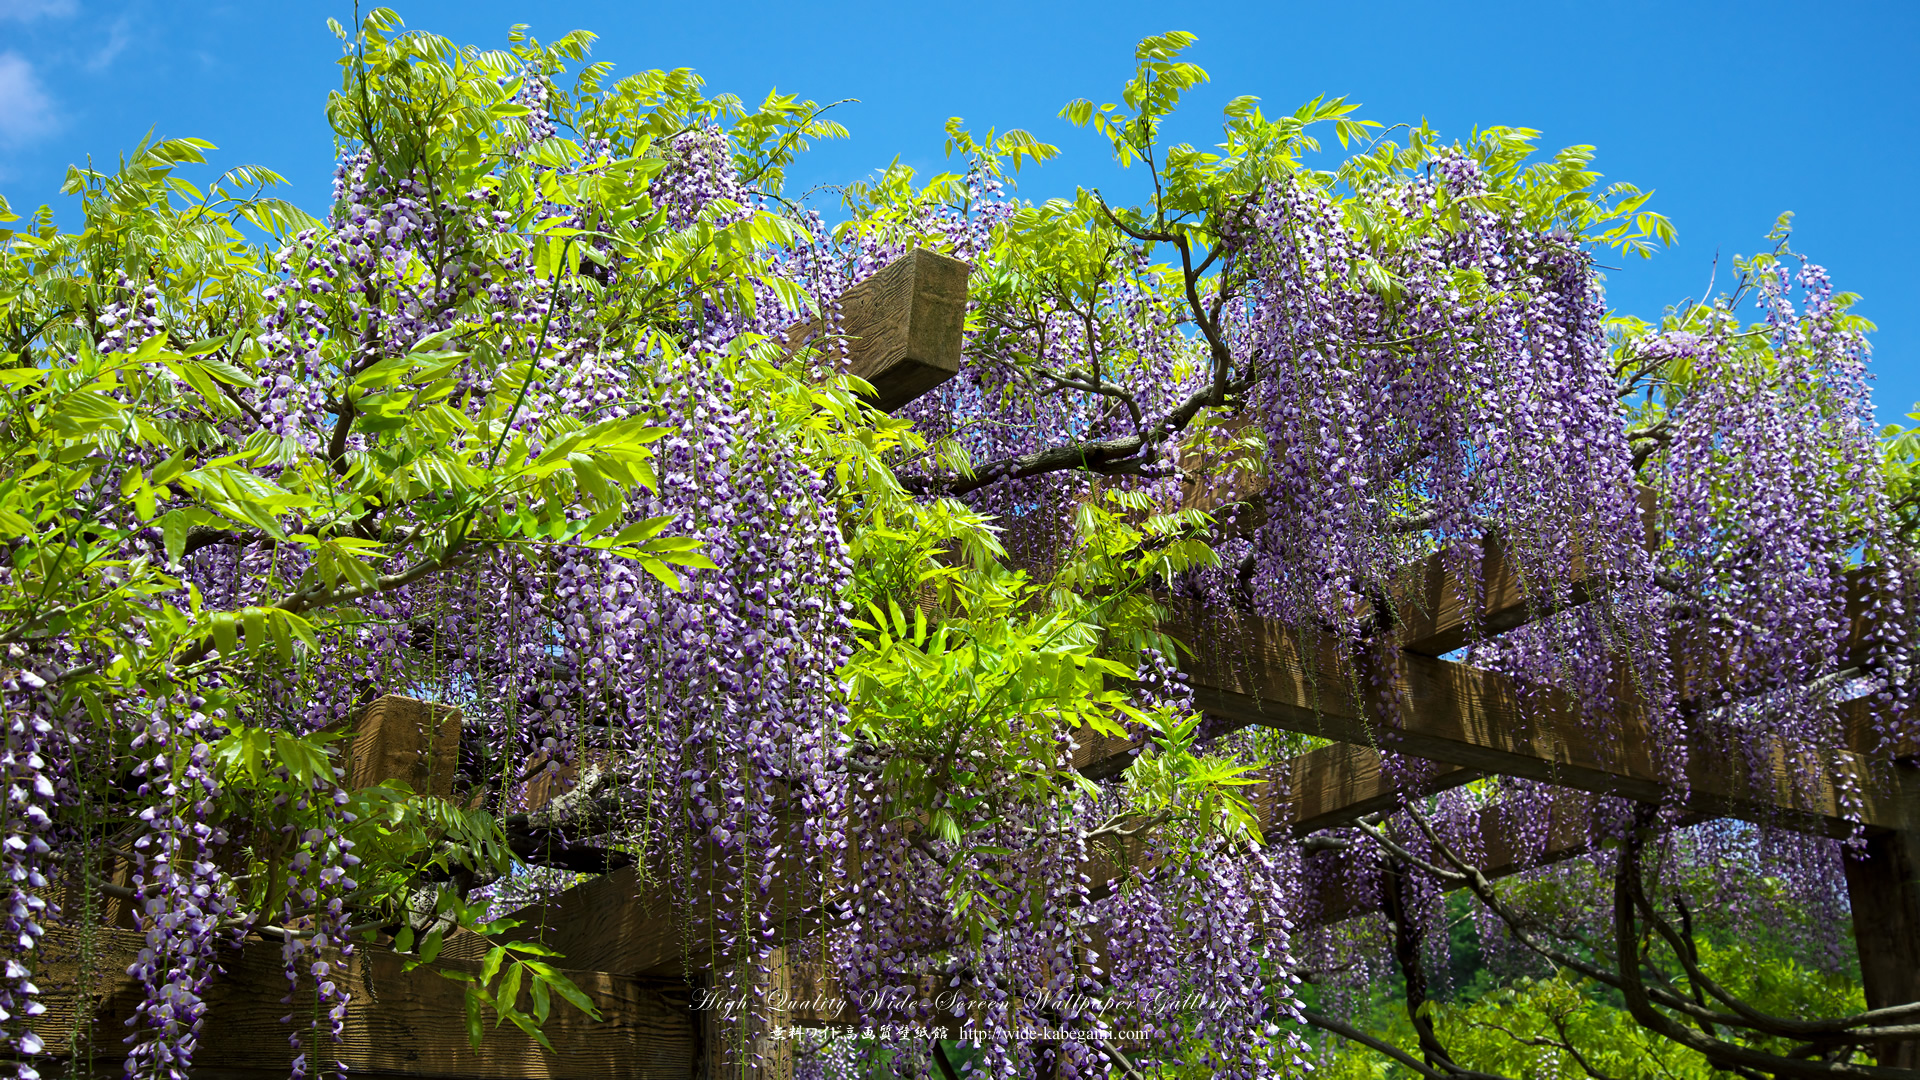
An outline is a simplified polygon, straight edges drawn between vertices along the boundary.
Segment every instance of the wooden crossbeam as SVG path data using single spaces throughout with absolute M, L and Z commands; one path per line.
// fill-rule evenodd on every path
M 1470 589 L 1449 567 L 1449 560 L 1440 553 L 1427 557 L 1413 573 L 1404 576 L 1404 583 L 1395 598 L 1400 648 L 1416 655 L 1438 657 L 1468 644 L 1475 632 L 1490 635 L 1512 630 L 1530 621 L 1540 612 L 1522 585 L 1503 543 L 1492 539 L 1481 548 L 1479 589 Z M 1583 582 L 1573 582 L 1573 603 L 1585 602 Z
M 1397 769 L 1388 767 L 1385 756 L 1373 748 L 1347 743 L 1337 743 L 1294 757 L 1286 765 L 1292 777 L 1285 800 L 1269 797 L 1264 790 L 1255 794 L 1254 802 L 1262 807 L 1262 821 L 1270 838 L 1289 832 L 1298 838 L 1328 828 L 1349 824 L 1357 818 L 1394 807 L 1411 795 L 1428 795 L 1471 782 L 1484 774 L 1450 763 L 1405 758 Z
M 1519 776 L 1582 790 L 1652 802 L 1667 801 L 1675 788 L 1652 756 L 1653 739 L 1643 716 L 1628 704 L 1612 710 L 1605 733 L 1586 729 L 1572 699 L 1553 691 L 1524 695 L 1498 674 L 1435 658 L 1410 654 L 1378 660 L 1360 677 L 1373 685 L 1355 688 L 1335 641 L 1310 640 L 1269 620 L 1187 608 L 1169 631 L 1196 647 L 1186 665 L 1200 708 L 1232 725 L 1267 725 L 1448 763 L 1486 773 Z M 1859 822 L 1901 828 L 1911 812 L 1908 793 L 1886 786 L 1862 754 L 1837 750 L 1815 767 L 1777 759 L 1769 775 L 1755 779 L 1730 751 L 1697 734 L 1690 741 L 1685 775 L 1690 809 L 1814 829 L 1832 835 L 1850 835 L 1855 821 L 1847 794 L 1835 788 L 1833 772 L 1855 776 L 1861 784 Z M 1382 700 L 1367 706 L 1355 693 L 1376 695 Z
M 1477 810 L 1452 832 L 1465 839 L 1463 858 L 1478 850 L 1478 857 L 1470 860 L 1491 880 L 1587 854 L 1592 850 L 1591 825 L 1595 795 L 1563 789 L 1542 803 L 1523 810 L 1500 802 Z M 1371 898 L 1342 888 L 1322 888 L 1311 905 L 1311 922 L 1327 924 L 1370 913 L 1378 909 Z M 1682 819 L 1683 825 L 1708 820 L 1708 816 L 1692 815 Z M 1312 859 L 1331 859 L 1341 857 L 1335 854 L 1310 855 Z M 1529 815 L 1524 828 L 1516 816 L 1520 812 Z
M 1299 837 L 1392 806 L 1407 794 L 1377 749 L 1353 742 L 1337 742 L 1277 763 L 1276 782 L 1262 782 L 1248 789 L 1247 798 L 1257 807 L 1263 827 L 1270 837 L 1290 833 Z M 1081 729 L 1076 735 L 1075 765 L 1083 775 L 1104 780 L 1118 774 L 1137 756 L 1142 744 Z M 1413 787 L 1425 795 L 1476 780 L 1484 773 L 1452 762 L 1411 759 L 1402 775 L 1414 779 Z
M 596 1021 L 558 1001 L 544 1028 L 554 1048 L 550 1053 L 512 1026 L 489 1027 L 478 1050 L 466 1040 L 464 987 L 427 969 L 404 971 L 407 957 L 364 945 L 328 975 L 351 993 L 342 1041 L 335 1043 L 325 1034 L 306 1036 L 309 1071 L 317 1075 L 323 1062 L 343 1062 L 354 1075 L 465 1078 L 469 1080 L 629 1080 L 636 1077 L 683 1080 L 692 1074 L 698 1048 L 689 992 L 682 980 L 648 980 L 584 970 L 565 973 L 597 1004 L 605 1019 Z M 279 943 L 254 939 L 238 950 L 221 949 L 216 958 L 222 969 L 205 994 L 208 1009 L 193 1062 L 196 1072 L 261 1069 L 284 1077 L 295 1054 L 288 1037 L 314 1019 L 313 982 L 308 978 L 290 1005 Z M 89 1027 L 92 1067 L 106 1071 L 127 1052 L 121 1040 L 146 989 L 124 973 L 145 942 L 141 934 L 104 928 L 93 932 L 85 993 L 81 991 L 79 955 L 82 941 L 71 931 L 50 931 L 36 976 L 47 1011 L 35 1028 L 52 1051 L 61 1058 L 77 1023 Z M 435 966 L 471 976 L 480 972 L 479 963 L 439 960 Z M 524 990 L 520 1008 L 532 1008 Z
M 675 977 L 733 957 L 713 953 L 711 943 L 721 939 L 723 927 L 744 938 L 746 929 L 732 925 L 739 915 L 739 905 L 724 903 L 683 914 L 677 901 L 684 898 L 684 885 L 646 879 L 639 867 L 629 866 L 594 878 L 542 903 L 511 914 L 521 925 L 502 934 L 501 939 L 535 941 L 561 952 L 567 965 L 622 974 Z M 761 943 L 776 944 L 797 925 L 817 926 L 827 902 L 802 855 L 803 841 L 795 823 L 785 823 L 776 864 L 762 869 L 772 882 L 765 897 L 756 895 L 755 910 L 766 912 L 776 936 L 755 938 Z M 704 861 L 712 854 L 703 850 L 693 857 Z
M 676 888 L 657 882 L 643 884 L 639 869 L 630 867 L 588 880 L 547 901 L 513 913 L 522 925 L 500 935 L 505 940 L 535 940 L 562 953 L 570 967 L 666 978 L 734 959 L 709 953 L 700 943 L 715 941 L 716 920 L 733 917 L 733 911 L 695 911 L 687 919 L 676 906 Z M 1252 801 L 1268 836 L 1305 835 L 1391 806 L 1406 795 L 1408 778 L 1419 793 L 1432 793 L 1470 781 L 1480 774 L 1440 762 L 1409 762 L 1399 776 L 1384 765 L 1382 755 L 1371 748 L 1336 743 L 1298 756 L 1280 765 L 1291 778 L 1284 798 L 1278 785 L 1264 785 L 1253 790 Z M 801 885 L 808 871 L 799 858 L 791 858 L 773 875 L 775 886 L 763 904 L 772 917 L 771 934 L 758 939 L 762 945 L 781 945 L 820 926 L 828 898 Z M 1085 870 L 1099 883 L 1113 879 L 1128 862 L 1109 852 L 1097 856 Z M 797 842 L 788 842 L 782 849 L 797 852 Z M 839 891 L 855 886 L 850 880 Z

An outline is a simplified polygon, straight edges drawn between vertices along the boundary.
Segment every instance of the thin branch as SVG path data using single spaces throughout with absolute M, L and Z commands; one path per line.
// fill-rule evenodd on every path
M 1302 1008 L 1298 1011 L 1308 1024 L 1369 1048 L 1390 1058 L 1429 1080 L 1511 1080 L 1504 1076 L 1455 1067 L 1445 1070 L 1431 1068 L 1399 1048 L 1354 1027 L 1311 1009 Z

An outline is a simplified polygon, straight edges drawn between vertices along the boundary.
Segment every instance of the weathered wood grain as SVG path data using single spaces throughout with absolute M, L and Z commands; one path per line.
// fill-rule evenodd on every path
M 1268 620 L 1188 608 L 1169 630 L 1195 648 L 1185 665 L 1201 709 L 1234 725 L 1268 725 L 1495 774 L 1513 775 L 1597 793 L 1659 803 L 1674 796 L 1676 787 L 1653 754 L 1654 742 L 1644 717 L 1628 701 L 1617 704 L 1606 717 L 1606 731 L 1596 731 L 1565 695 L 1549 692 L 1524 695 L 1502 676 L 1454 662 L 1406 653 L 1373 657 L 1358 675 L 1331 640 L 1307 638 Z M 1905 819 L 1911 794 L 1885 783 L 1881 766 L 1852 751 L 1828 751 L 1824 760 L 1788 760 L 1778 754 L 1764 775 L 1754 776 L 1733 750 L 1696 731 L 1689 741 L 1684 775 L 1689 808 L 1841 835 L 1850 833 L 1854 821 L 1890 827 Z M 1849 776 L 1859 787 L 1857 799 L 1834 781 Z
M 1544 603 L 1539 581 L 1529 585 L 1511 559 L 1508 545 L 1498 536 L 1486 539 L 1478 554 L 1478 582 L 1464 582 L 1447 568 L 1458 560 L 1439 553 L 1428 557 L 1413 571 L 1402 575 L 1393 599 L 1399 645 L 1412 654 L 1438 657 L 1466 645 L 1475 638 L 1507 632 L 1553 611 L 1556 605 Z M 1636 496 L 1647 546 L 1656 544 L 1656 497 L 1650 489 L 1640 487 Z M 1587 602 L 1584 571 L 1576 558 L 1563 607 Z
M 444 799 L 451 798 L 457 769 L 462 715 L 460 709 L 389 693 L 371 703 L 357 720 L 344 756 L 345 784 L 351 789 L 374 786 L 389 778 L 404 781 L 416 792 Z
M 558 1001 L 544 1028 L 555 1049 L 550 1053 L 511 1025 L 493 1028 L 491 1013 L 481 1047 L 472 1049 L 466 1037 L 463 985 L 424 969 L 405 972 L 406 957 L 365 946 L 330 975 L 352 993 L 342 1038 L 337 1044 L 323 1035 L 305 1037 L 310 1063 L 340 1061 L 358 1075 L 564 1080 L 688 1077 L 694 1067 L 696 1035 L 689 994 L 682 981 L 629 978 L 590 971 L 567 971 L 568 976 L 597 1003 L 605 1019 L 596 1021 Z M 313 984 L 308 979 L 290 996 L 277 943 L 254 940 L 238 951 L 223 950 L 218 958 L 223 970 L 206 993 L 208 1008 L 194 1060 L 195 1070 L 276 1070 L 283 1076 L 297 1051 L 288 1038 L 314 1019 Z M 65 934 L 51 946 L 44 989 L 49 1012 L 39 1028 L 50 1049 L 64 1049 L 77 1023 L 91 1031 L 89 1056 L 97 1063 L 119 1059 L 126 1051 L 121 1041 L 144 989 L 123 973 L 142 943 L 139 934 L 96 930 L 88 992 L 78 995 L 77 936 Z M 474 975 L 478 964 L 440 961 L 436 967 Z M 520 1007 L 531 1008 L 524 988 Z M 290 1014 L 299 1025 L 281 1023 Z
M 848 372 L 867 381 L 875 390 L 873 402 L 884 411 L 899 408 L 952 378 L 959 370 L 967 303 L 967 280 L 971 269 L 966 263 L 919 247 L 848 289 L 839 301 L 848 351 Z M 825 324 L 816 319 L 787 332 L 789 349 L 811 342 L 819 344 Z

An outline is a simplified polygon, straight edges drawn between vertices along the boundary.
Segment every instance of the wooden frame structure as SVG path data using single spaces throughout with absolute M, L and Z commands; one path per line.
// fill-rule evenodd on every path
M 1584 851 L 1586 793 L 1663 803 L 1673 794 L 1646 750 L 1646 718 L 1628 704 L 1610 716 L 1618 737 L 1604 745 L 1587 734 L 1572 702 L 1550 695 L 1521 696 L 1503 677 L 1444 658 L 1477 631 L 1499 632 L 1529 620 L 1526 596 L 1500 550 L 1489 547 L 1472 597 L 1438 557 L 1410 576 L 1394 652 L 1369 659 L 1368 682 L 1397 699 L 1390 714 L 1352 698 L 1339 646 L 1250 615 L 1184 608 L 1166 631 L 1197 648 L 1186 665 L 1201 709 L 1223 724 L 1273 726 L 1335 741 L 1283 764 L 1284 782 L 1253 797 L 1269 834 L 1303 836 L 1390 807 L 1408 794 L 1427 794 L 1493 773 L 1530 778 L 1569 789 L 1569 798 L 1549 808 L 1545 842 L 1525 854 L 1531 864 Z M 683 940 L 704 938 L 706 928 L 675 925 L 667 896 L 641 890 L 631 869 L 601 875 L 526 913 L 522 931 L 560 949 L 575 980 L 603 1005 L 604 1023 L 561 1009 L 547 1025 L 556 1051 L 549 1053 L 509 1026 L 489 1033 L 479 1052 L 467 1048 L 461 987 L 424 971 L 404 972 L 400 956 L 367 946 L 346 967 L 354 998 L 345 1043 L 324 1049 L 363 1076 L 581 1080 L 737 1076 L 747 1067 L 724 1060 L 713 1012 L 696 1010 L 683 962 Z M 1833 763 L 1864 780 L 1857 803 L 1783 761 L 1760 783 L 1702 733 L 1690 748 L 1685 807 L 1699 818 L 1732 816 L 1839 837 L 1864 824 L 1866 845 L 1846 855 L 1846 872 L 1869 1008 L 1920 1000 L 1920 745 L 1871 760 L 1864 734 Z M 841 301 L 853 370 L 874 386 L 876 403 L 894 409 L 957 372 L 966 296 L 966 266 L 921 249 L 884 269 Z M 256 941 L 217 980 L 195 1072 L 220 1077 L 283 1076 L 287 1061 L 265 1049 L 287 1042 L 277 944 Z M 390 696 L 366 710 L 347 771 L 356 786 L 394 775 L 436 793 L 448 784 L 459 732 L 457 711 Z M 81 970 L 115 973 L 139 943 L 136 934 L 109 929 L 84 966 L 71 939 L 50 938 L 44 1037 L 53 1046 L 81 1019 L 112 1035 L 99 1056 L 118 1057 L 118 1034 L 140 991 L 123 976 L 80 979 Z M 1088 733 L 1074 761 L 1086 776 L 1109 777 L 1124 769 L 1139 747 Z M 1498 811 L 1477 821 L 1490 874 L 1519 868 L 1523 854 Z M 1425 760 L 1416 792 L 1397 786 L 1386 753 Z M 1882 1049 L 1883 1063 L 1920 1066 L 1920 1042 Z M 765 1046 L 759 1073 L 784 1072 L 779 1046 Z M 1325 918 L 1359 913 L 1341 897 L 1326 897 Z M 806 979 L 776 955 L 770 979 Z M 1852 731 L 1866 732 L 1865 702 L 1854 702 Z M 444 955 L 471 967 L 456 939 Z M 795 344 L 818 330 L 810 323 L 788 337 Z

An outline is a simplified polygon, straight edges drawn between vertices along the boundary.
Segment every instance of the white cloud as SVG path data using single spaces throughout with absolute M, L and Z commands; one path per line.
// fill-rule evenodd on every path
M 132 40 L 129 18 L 121 15 L 110 28 L 108 42 L 90 57 L 86 65 L 89 70 L 98 71 L 108 66 L 127 46 Z
M 53 101 L 42 87 L 29 61 L 14 52 L 0 53 L 0 142 L 23 142 L 51 132 L 57 127 Z
M 0 20 L 30 21 L 42 17 L 66 17 L 75 13 L 77 6 L 75 0 L 0 0 Z

